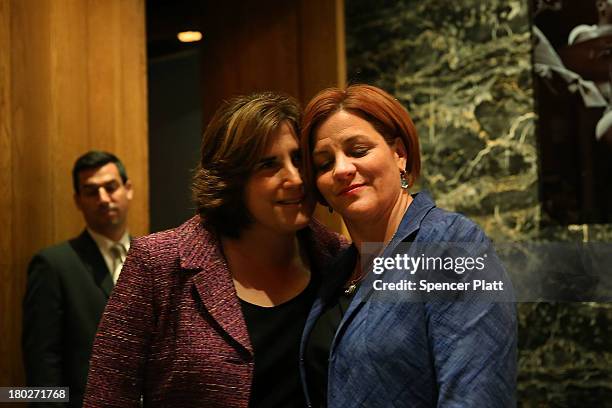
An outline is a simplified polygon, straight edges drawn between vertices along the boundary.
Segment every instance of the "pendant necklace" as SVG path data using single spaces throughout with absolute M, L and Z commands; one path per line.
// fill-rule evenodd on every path
M 359 275 L 359 276 L 348 281 L 344 289 L 344 294 L 349 296 L 354 294 L 359 286 L 362 280 L 367 276 L 367 272 Z M 397 234 L 399 227 L 398 227 L 388 243 L 381 251 L 380 253 L 384 252 L 387 246 L 391 244 L 395 238 Z M 360 264 L 360 259 L 357 266 Z

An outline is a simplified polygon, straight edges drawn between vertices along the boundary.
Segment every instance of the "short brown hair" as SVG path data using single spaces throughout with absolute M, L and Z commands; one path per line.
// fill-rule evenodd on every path
M 397 137 L 402 140 L 407 150 L 406 172 L 409 186 L 413 185 L 420 175 L 420 156 L 419 143 L 416 129 L 408 112 L 398 101 L 382 89 L 370 85 L 360 84 L 354 84 L 343 89 L 337 88 L 328 88 L 318 93 L 309 103 L 304 111 L 301 135 L 301 145 L 306 183 L 316 189 L 312 155 L 315 134 L 322 123 L 335 113 L 342 110 L 358 116 L 367 121 L 381 134 L 388 144 L 392 145 Z M 317 197 L 322 204 L 326 204 L 322 196 L 317 191 Z
M 110 163 L 115 164 L 117 168 L 123 184 L 127 183 L 128 177 L 125 167 L 121 161 L 113 154 L 108 152 L 95 150 L 91 150 L 80 156 L 76 161 L 73 167 L 72 176 L 74 191 L 77 195 L 80 193 L 80 185 L 79 176 L 81 172 L 92 169 L 96 169 Z
M 198 213 L 204 221 L 221 235 L 237 238 L 242 230 L 251 224 L 252 218 L 245 204 L 244 195 L 245 186 L 271 135 L 278 130 L 282 123 L 286 122 L 298 137 L 301 114 L 299 105 L 293 97 L 269 92 L 263 92 L 234 98 L 223 103 L 211 119 L 202 137 L 200 162 L 195 172 L 192 185 L 192 195 Z

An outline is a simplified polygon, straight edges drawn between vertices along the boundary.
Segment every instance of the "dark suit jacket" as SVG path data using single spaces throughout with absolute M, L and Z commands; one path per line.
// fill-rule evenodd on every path
M 92 346 L 98 324 L 113 286 L 112 279 L 101 253 L 89 233 L 85 231 L 74 239 L 43 250 L 36 254 L 31 261 L 29 267 L 26 293 L 23 304 L 23 335 L 22 340 L 27 386 L 70 386 L 70 402 L 68 406 L 76 407 L 81 406 L 85 386 Z
M 253 371 L 253 350 L 230 273 L 216 236 L 205 228 L 197 216 L 177 228 L 134 240 L 120 278 L 107 306 L 95 341 L 84 404 L 87 407 L 137 407 L 142 394 L 145 406 L 174 407 L 248 407 Z M 303 231 L 313 270 L 320 269 L 338 253 L 342 245 L 339 237 L 315 222 Z

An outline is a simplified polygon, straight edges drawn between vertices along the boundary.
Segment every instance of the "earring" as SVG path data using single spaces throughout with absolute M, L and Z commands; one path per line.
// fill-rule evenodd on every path
M 332 214 L 334 210 L 333 209 L 331 206 L 327 206 L 328 211 L 331 215 Z
M 408 189 L 409 185 L 409 183 L 407 179 L 405 170 L 401 169 L 403 170 L 400 170 L 400 185 L 402 189 Z

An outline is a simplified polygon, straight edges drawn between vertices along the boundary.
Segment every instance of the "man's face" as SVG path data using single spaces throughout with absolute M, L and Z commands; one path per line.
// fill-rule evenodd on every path
M 118 239 L 123 233 L 126 227 L 128 207 L 133 195 L 132 187 L 129 180 L 123 183 L 117 167 L 114 163 L 109 163 L 100 167 L 81 171 L 78 175 L 79 183 L 79 192 L 74 195 L 75 203 L 84 216 L 87 226 L 93 230 L 114 240 Z
M 612 0 L 597 0 L 596 2 L 596 6 L 601 17 L 610 17 L 612 14 Z

